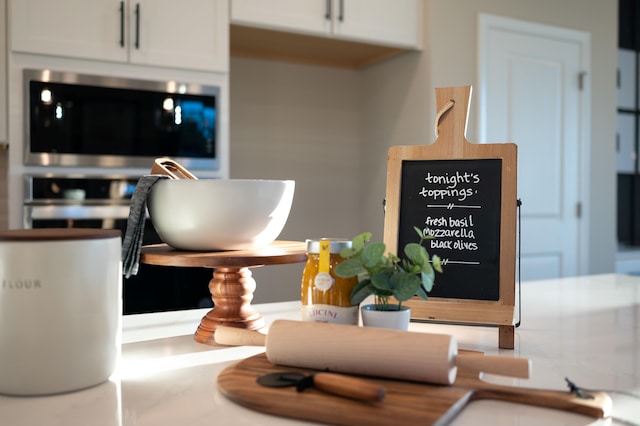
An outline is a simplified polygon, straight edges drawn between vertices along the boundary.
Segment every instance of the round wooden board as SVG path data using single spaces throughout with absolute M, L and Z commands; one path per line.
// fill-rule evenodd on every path
M 264 248 L 255 250 L 238 250 L 205 252 L 177 250 L 165 244 L 143 246 L 141 254 L 141 262 L 146 264 L 179 267 L 206 267 L 210 268 L 223 267 L 249 267 L 280 264 L 285 264 L 305 262 L 307 258 L 306 251 L 306 243 L 295 241 L 276 241 Z
M 273 388 L 259 385 L 256 381 L 258 377 L 270 373 L 284 371 L 300 372 L 310 374 L 316 371 L 291 367 L 275 366 L 268 361 L 265 354 L 260 354 L 244 360 L 224 370 L 218 377 L 218 387 L 224 395 L 233 401 L 248 408 L 265 413 L 281 416 L 335 425 L 398 425 L 403 424 L 430 425 L 440 421 L 444 424 L 451 420 L 471 395 L 470 389 L 462 389 L 448 386 L 430 385 L 373 378 L 364 378 L 386 388 L 386 396 L 382 402 L 372 402 L 358 401 L 326 393 L 312 388 L 297 393 L 295 387 Z
M 377 426 L 388 425 L 447 425 L 470 401 L 484 399 L 500 400 L 568 411 L 596 418 L 608 417 L 611 413 L 612 401 L 608 394 L 601 392 L 587 392 L 593 399 L 582 399 L 569 392 L 524 388 L 490 384 L 479 379 L 476 373 L 459 369 L 458 376 L 452 386 L 427 384 L 367 377 L 361 377 L 386 388 L 385 400 L 378 402 L 363 402 L 329 394 L 312 388 L 298 393 L 294 387 L 282 388 L 270 388 L 259 385 L 256 381 L 259 376 L 275 372 L 300 372 L 311 375 L 315 370 L 273 365 L 266 359 L 266 354 L 262 353 L 246 359 L 226 368 L 218 376 L 218 388 L 229 399 L 245 407 L 265 413 L 327 424 L 348 426 L 365 425 Z M 473 353 L 482 357 L 482 353 L 463 350 L 459 352 Z

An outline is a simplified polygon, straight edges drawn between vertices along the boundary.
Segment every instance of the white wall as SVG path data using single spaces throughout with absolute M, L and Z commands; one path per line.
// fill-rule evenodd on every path
M 435 91 L 430 85 L 431 67 L 428 50 L 422 52 L 411 52 L 394 59 L 366 69 L 362 71 L 363 85 L 361 104 L 363 117 L 363 135 L 362 156 L 363 162 L 360 180 L 363 189 L 360 195 L 363 227 L 370 231 L 382 241 L 383 235 L 384 216 L 381 205 L 386 193 L 387 152 L 390 147 L 396 145 L 412 145 L 431 144 L 435 138 L 433 130 L 433 118 L 430 105 L 434 100 Z
M 231 177 L 295 178 L 298 187 L 291 217 L 281 238 L 301 240 L 314 237 L 333 236 L 349 237 L 365 230 L 373 231 L 375 239 L 382 239 L 383 219 L 382 204 L 386 182 L 386 152 L 390 146 L 432 143 L 436 87 L 472 85 L 477 94 L 477 15 L 482 12 L 590 32 L 592 48 L 592 74 L 590 79 L 592 98 L 591 147 L 590 207 L 589 273 L 613 272 L 616 248 L 615 235 L 615 162 L 614 151 L 616 98 L 615 83 L 617 40 L 617 0 L 584 1 L 580 0 L 455 0 L 425 0 L 424 51 L 411 53 L 356 71 L 248 59 L 232 58 L 230 82 L 231 124 Z M 299 280 L 303 265 L 292 265 L 287 267 L 270 267 L 253 270 L 258 284 L 255 301 L 288 300 L 299 298 Z M 477 106 L 472 97 L 467 138 L 476 141 Z
M 232 57 L 230 80 L 230 133 L 231 137 L 230 168 L 232 178 L 292 179 L 296 180 L 296 190 L 290 217 L 279 239 L 302 241 L 308 238 L 335 237 L 351 238 L 359 229 L 358 206 L 360 145 L 361 141 L 360 78 L 356 71 Z M 295 264 L 252 269 L 257 285 L 255 302 L 300 299 L 300 281 L 304 264 Z

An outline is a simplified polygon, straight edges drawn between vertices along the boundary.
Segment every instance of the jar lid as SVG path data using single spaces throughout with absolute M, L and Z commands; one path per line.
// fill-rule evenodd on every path
M 70 228 L 39 228 L 37 229 L 17 229 L 0 231 L 0 241 L 51 241 L 74 240 L 102 239 L 111 238 L 121 238 L 121 230 L 111 229 Z
M 326 238 L 322 238 L 320 239 L 314 239 L 316 240 L 308 239 L 306 241 L 306 249 L 307 253 L 312 254 L 320 254 L 320 241 L 330 241 L 330 254 L 339 254 L 343 248 L 351 248 L 352 244 L 351 240 L 344 239 Z

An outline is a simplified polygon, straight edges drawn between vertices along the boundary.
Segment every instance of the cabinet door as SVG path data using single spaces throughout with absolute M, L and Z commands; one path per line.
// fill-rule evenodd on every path
M 2 76 L 0 79 L 0 153 L 3 149 L 3 144 L 8 142 L 7 122 L 8 118 L 7 107 L 8 103 L 7 86 L 7 51 L 5 31 L 0 31 L 0 75 Z M 6 0 L 0 0 L 0 22 L 3 23 L 7 22 L 5 14 L 6 8 Z M 0 229 L 2 225 L 0 222 Z
M 10 4 L 11 47 L 14 51 L 105 60 L 126 61 L 127 53 L 124 43 L 124 31 L 125 19 L 124 2 L 116 0 L 12 0 Z
M 636 154 L 635 133 L 635 115 L 630 113 L 618 113 L 617 118 L 616 150 L 617 166 L 618 173 L 634 173 L 635 169 Z
M 231 23 L 284 31 L 290 31 L 315 35 L 328 36 L 331 30 L 331 0 L 231 0 Z
M 617 100 L 618 108 L 636 110 L 635 98 L 636 92 L 636 52 L 624 49 L 619 49 L 618 54 L 618 69 Z
M 422 14 L 422 0 L 239 0 L 231 0 L 231 23 L 269 29 L 323 36 L 328 36 L 362 42 L 414 49 L 420 47 Z
M 405 48 L 419 49 L 421 41 L 422 21 L 422 0 L 334 0 L 334 34 L 341 38 Z
M 130 24 L 129 57 L 131 63 L 203 70 L 228 71 L 229 42 L 228 33 L 228 0 L 130 0 L 129 9 Z

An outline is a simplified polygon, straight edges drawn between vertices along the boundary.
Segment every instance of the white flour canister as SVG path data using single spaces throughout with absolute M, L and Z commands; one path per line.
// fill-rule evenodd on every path
M 102 383 L 113 373 L 120 351 L 122 292 L 121 239 L 119 230 L 85 229 L 32 229 L 0 231 L 0 393 L 14 395 L 44 395 L 78 390 Z

